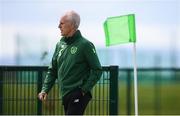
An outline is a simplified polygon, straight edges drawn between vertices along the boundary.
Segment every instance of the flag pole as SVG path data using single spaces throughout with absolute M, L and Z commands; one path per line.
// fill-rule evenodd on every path
M 133 55 L 134 69 L 134 98 L 135 112 L 135 116 L 138 116 L 138 92 L 137 79 L 137 69 L 136 56 L 136 44 L 134 41 L 133 46 Z

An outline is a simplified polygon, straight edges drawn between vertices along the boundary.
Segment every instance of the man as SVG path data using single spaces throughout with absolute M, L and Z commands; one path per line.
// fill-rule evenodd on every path
M 100 78 L 102 73 L 101 68 L 101 67 L 94 45 L 83 37 L 78 29 L 80 22 L 80 17 L 77 13 L 73 11 L 70 11 L 65 13 L 66 14 L 61 17 L 60 23 L 58 27 L 60 29 L 62 37 L 60 41 L 57 43 L 55 51 L 52 60 L 51 65 L 49 66 L 47 74 L 41 91 L 38 96 L 41 101 L 46 100 L 47 95 L 50 90 L 55 82 L 56 79 L 58 79 L 58 84 L 60 88 L 60 95 L 63 101 L 64 108 L 66 116 L 67 115 L 73 115 L 77 114 L 82 116 L 88 103 L 92 97 L 90 92 L 94 86 Z

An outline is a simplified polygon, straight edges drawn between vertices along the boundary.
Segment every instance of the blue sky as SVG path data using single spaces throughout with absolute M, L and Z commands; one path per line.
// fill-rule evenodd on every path
M 76 11 L 81 15 L 81 20 L 80 29 L 85 37 L 94 43 L 97 48 L 105 48 L 105 40 L 103 28 L 103 23 L 107 17 L 116 16 L 134 13 L 136 17 L 137 46 L 137 49 L 152 50 L 169 50 L 172 46 L 179 51 L 180 41 L 180 35 L 177 33 L 180 32 L 180 2 L 177 0 L 95 0 L 57 0 L 0 0 L 0 57 L 8 56 L 13 57 L 15 53 L 16 41 L 17 34 L 24 38 L 25 47 L 28 47 L 28 49 L 34 49 L 34 51 L 45 48 L 45 49 L 52 50 L 60 37 L 59 33 L 58 25 L 60 17 L 64 12 L 71 9 Z M 125 48 L 130 46 L 129 45 L 123 45 L 119 47 Z
M 160 20 L 162 24 L 164 23 L 168 24 L 173 22 L 177 23 L 177 19 L 175 17 L 178 13 L 179 12 L 178 5 L 179 4 L 178 0 L 104 0 L 94 1 L 96 0 L 88 1 L 82 1 L 78 0 L 74 1 L 66 0 L 67 1 L 49 0 L 2 0 L 0 1 L 1 7 L 1 17 L 4 23 L 8 22 L 7 23 L 11 22 L 16 24 L 19 23 L 21 24 L 29 22 L 32 23 L 50 23 L 50 24 L 55 21 L 56 17 L 59 17 L 63 12 L 64 11 L 71 9 L 73 9 L 80 13 L 82 18 L 85 20 L 96 21 L 101 17 L 113 16 L 118 15 L 130 13 L 135 13 L 141 16 L 141 23 L 158 23 Z

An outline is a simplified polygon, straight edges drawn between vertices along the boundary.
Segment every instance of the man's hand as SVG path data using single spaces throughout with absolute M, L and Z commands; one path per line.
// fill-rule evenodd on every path
M 38 97 L 41 101 L 45 101 L 47 97 L 47 93 L 44 92 L 40 92 L 38 95 Z

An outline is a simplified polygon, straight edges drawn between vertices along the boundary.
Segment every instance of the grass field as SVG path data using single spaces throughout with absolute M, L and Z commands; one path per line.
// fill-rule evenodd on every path
M 144 114 L 149 115 L 147 114 L 151 115 L 156 114 L 171 115 L 175 114 L 176 115 L 180 114 L 180 109 L 179 111 L 180 105 L 180 84 L 176 83 L 174 84 L 165 84 L 161 85 L 161 86 L 157 92 L 156 88 L 152 85 L 141 85 L 141 83 L 138 87 L 138 98 L 139 114 L 145 115 Z M 119 114 L 126 114 L 127 110 L 126 98 L 127 98 L 126 94 L 126 90 L 123 84 L 122 85 L 118 85 L 120 86 L 119 93 Z M 134 96 L 133 87 L 131 93 L 131 113 L 134 114 Z

